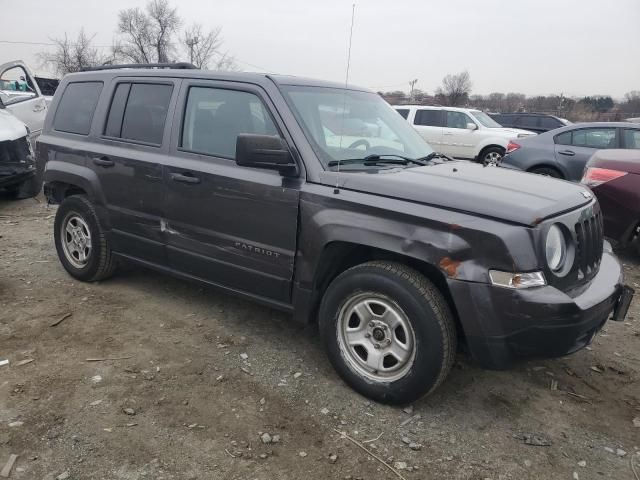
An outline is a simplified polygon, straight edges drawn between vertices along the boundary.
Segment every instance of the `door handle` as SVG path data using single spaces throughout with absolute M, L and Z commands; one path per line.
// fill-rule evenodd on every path
M 563 150 L 558 152 L 559 154 L 567 156 L 574 156 L 575 154 L 576 153 L 570 150 Z
M 42 111 L 45 110 L 46 107 L 44 105 L 40 104 L 35 106 L 34 105 L 33 112 L 37 113 Z
M 115 165 L 114 161 L 110 160 L 108 157 L 104 156 L 102 157 L 95 157 L 92 159 L 94 164 L 98 166 L 104 167 L 106 168 L 111 167 Z
M 200 179 L 197 177 L 193 176 L 189 174 L 173 173 L 170 174 L 172 180 L 178 182 L 186 183 L 191 184 L 196 184 L 200 183 Z

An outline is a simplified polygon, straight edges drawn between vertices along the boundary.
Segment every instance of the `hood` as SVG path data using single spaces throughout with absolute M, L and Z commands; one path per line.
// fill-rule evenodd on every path
M 381 173 L 343 171 L 338 178 L 342 188 L 391 197 L 520 224 L 534 226 L 544 219 L 579 207 L 593 201 L 593 195 L 580 185 L 543 176 L 496 167 L 488 167 L 465 161 L 455 161 L 430 166 L 378 171 Z M 335 185 L 335 172 L 326 172 L 328 185 Z
M 15 140 L 27 135 L 26 125 L 10 113 L 5 109 L 0 109 L 0 141 Z

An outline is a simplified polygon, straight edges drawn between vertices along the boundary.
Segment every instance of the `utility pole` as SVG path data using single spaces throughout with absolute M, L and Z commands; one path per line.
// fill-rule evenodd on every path
M 194 59 L 194 47 L 199 43 L 199 39 L 195 36 L 194 37 L 188 38 L 186 40 L 187 45 L 189 49 L 190 61 L 190 63 L 193 63 Z
M 414 98 L 415 85 L 416 85 L 418 81 L 418 79 L 415 79 L 410 81 L 409 82 L 410 89 L 409 94 L 409 99 L 413 104 Z

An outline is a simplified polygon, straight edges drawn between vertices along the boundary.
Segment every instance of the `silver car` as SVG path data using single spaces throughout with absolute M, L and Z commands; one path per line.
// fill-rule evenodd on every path
M 601 149 L 640 149 L 640 124 L 621 122 L 595 122 L 591 123 L 575 124 L 530 137 L 512 140 L 507 147 L 505 155 L 500 163 L 501 167 L 511 168 L 573 181 L 580 181 L 585 165 L 594 152 Z

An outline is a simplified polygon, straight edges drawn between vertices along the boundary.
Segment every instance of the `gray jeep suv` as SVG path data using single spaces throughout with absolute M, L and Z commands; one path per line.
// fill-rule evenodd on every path
M 59 204 L 53 234 L 61 263 L 72 276 L 85 282 L 105 279 L 123 259 L 214 287 L 289 312 L 300 322 L 317 322 L 330 360 L 342 378 L 360 393 L 382 402 L 406 403 L 434 390 L 444 380 L 452 366 L 459 342 L 481 366 L 503 369 L 520 357 L 565 355 L 586 346 L 608 318 L 624 319 L 633 291 L 623 286 L 621 266 L 603 239 L 600 206 L 587 188 L 547 178 L 440 157 L 378 94 L 354 87 L 284 76 L 210 72 L 175 65 L 171 68 L 115 68 L 72 74 L 64 78 L 53 99 L 36 152 L 44 167 L 45 192 L 49 202 Z

